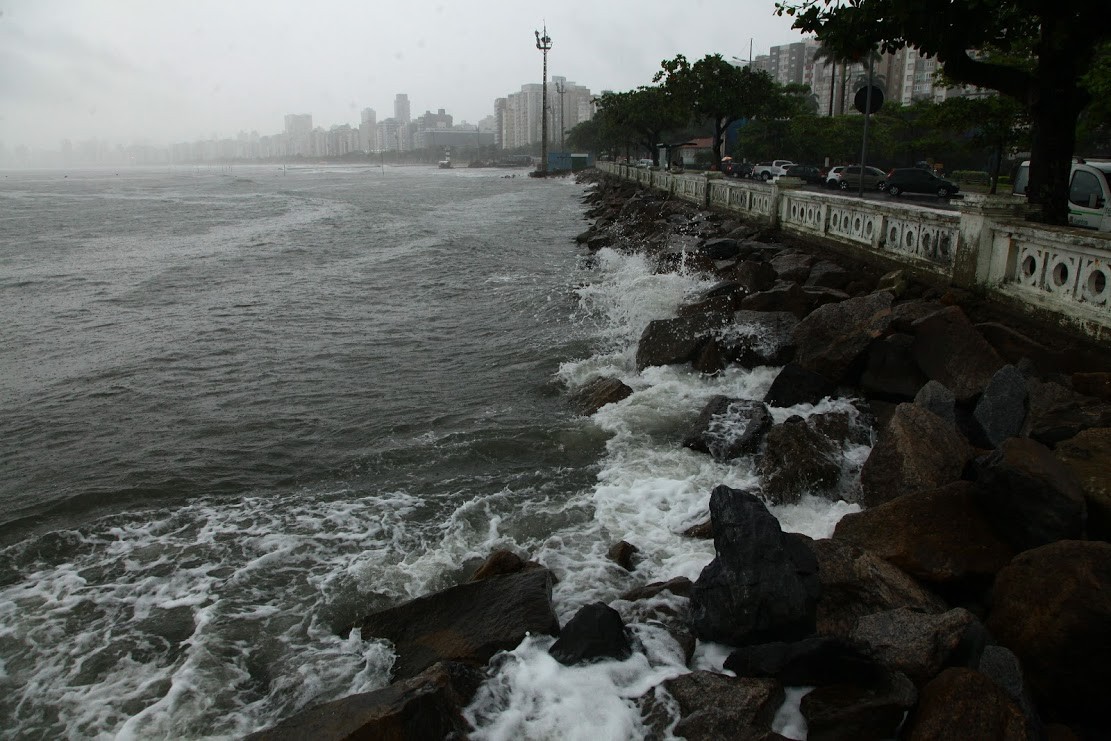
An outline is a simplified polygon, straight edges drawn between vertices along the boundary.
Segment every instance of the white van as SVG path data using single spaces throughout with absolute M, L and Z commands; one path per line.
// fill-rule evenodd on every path
M 1086 161 L 1077 159 L 1072 166 L 1069 194 L 1069 223 L 1074 226 L 1097 229 L 1101 231 L 1111 231 L 1111 161 Z M 1018 167 L 1013 182 L 1013 194 L 1025 195 L 1029 182 L 1029 161 L 1024 161 Z

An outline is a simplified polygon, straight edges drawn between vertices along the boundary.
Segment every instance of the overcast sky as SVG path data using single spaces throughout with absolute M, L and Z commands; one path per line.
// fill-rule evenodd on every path
M 650 82 L 661 61 L 681 53 L 694 60 L 712 52 L 748 59 L 750 38 L 757 54 L 801 38 L 787 20 L 773 16 L 774 0 L 555 0 L 547 4 L 515 0 L 344 1 L 325 0 L 0 0 L 0 142 L 10 148 L 20 144 L 57 150 L 61 139 L 107 138 L 122 143 L 145 141 L 154 144 L 233 136 L 241 130 L 270 134 L 281 131 L 286 113 L 312 113 L 314 125 L 358 124 L 361 108 L 374 108 L 380 120 L 392 115 L 395 93 L 408 93 L 413 116 L 443 107 L 459 121 L 474 123 L 493 112 L 493 101 L 540 79 L 542 59 L 532 32 L 546 23 L 552 41 L 548 75 L 561 75 L 592 90 L 627 90 Z

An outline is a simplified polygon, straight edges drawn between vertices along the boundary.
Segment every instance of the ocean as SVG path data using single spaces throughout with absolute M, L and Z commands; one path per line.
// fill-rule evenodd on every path
M 0 736 L 15 738 L 237 738 L 314 704 L 387 685 L 393 656 L 389 644 L 341 630 L 368 612 L 453 585 L 494 549 L 507 548 L 541 562 L 556 573 L 555 607 L 562 623 L 590 601 L 613 602 L 629 588 L 681 575 L 694 579 L 713 556 L 713 544 L 680 534 L 707 518 L 708 493 L 715 485 L 758 486 L 751 458 L 721 463 L 679 445 L 699 409 L 715 394 L 761 399 L 778 368 L 732 369 L 711 378 L 677 366 L 635 371 L 636 342 L 649 320 L 667 317 L 711 282 L 693 274 L 657 274 L 648 258 L 608 249 L 588 257 L 572 238 L 583 229 L 585 187 L 570 179 L 532 180 L 522 170 L 239 166 L 202 168 L 0 172 Z M 566 669 L 546 655 L 549 638 L 534 637 L 503 657 L 467 712 L 479 739 L 638 738 L 647 734 L 635 701 L 664 679 L 688 671 L 674 641 L 654 625 L 631 624 L 641 648 L 629 660 Z M 854 505 L 805 496 L 799 505 L 772 508 L 784 529 L 824 538 Z M 599 375 L 618 377 L 635 390 L 631 397 L 584 418 L 567 405 L 567 390 Z M 640 562 L 630 574 L 605 557 L 619 539 L 636 545 Z M 775 420 L 850 406 L 841 400 L 772 411 Z M 694 666 L 720 669 L 726 649 L 700 643 Z M 804 733 L 789 708 L 776 724 L 787 735 Z

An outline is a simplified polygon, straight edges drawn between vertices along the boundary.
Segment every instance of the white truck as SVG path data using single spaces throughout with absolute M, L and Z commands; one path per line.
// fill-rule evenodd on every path
M 768 181 L 785 174 L 787 168 L 797 163 L 790 160 L 779 159 L 769 163 L 767 162 L 757 164 L 753 169 L 750 177 L 763 180 Z
M 1111 161 L 1088 161 L 1077 159 L 1072 166 L 1069 193 L 1069 223 L 1074 226 L 1096 229 L 1103 231 L 1111 231 Z M 1029 161 L 1024 161 L 1018 167 L 1013 182 L 1013 193 L 1017 195 L 1025 195 L 1029 182 Z

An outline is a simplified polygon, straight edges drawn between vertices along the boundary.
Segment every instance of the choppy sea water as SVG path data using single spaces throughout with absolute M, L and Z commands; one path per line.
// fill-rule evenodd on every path
M 526 553 L 556 571 L 555 603 L 562 622 L 589 601 L 610 602 L 633 586 L 683 575 L 694 579 L 712 556 L 712 544 L 679 534 L 706 519 L 709 489 L 759 483 L 749 458 L 722 464 L 678 445 L 688 425 L 712 394 L 762 398 L 778 369 L 732 370 L 710 379 L 679 366 L 635 371 L 635 344 L 645 326 L 709 285 L 694 275 L 656 275 L 646 259 L 607 250 L 586 261 L 571 237 L 583 229 L 582 187 L 569 180 L 536 181 L 509 170 L 238 168 L 28 173 L 0 172 L 0 727 L 11 738 L 233 738 L 270 725 L 306 706 L 387 685 L 393 655 L 388 644 L 340 631 L 362 614 L 454 584 L 469 566 L 499 547 Z M 573 668 L 559 667 L 545 652 L 550 639 L 534 638 L 496 660 L 499 667 L 467 711 L 481 738 L 636 738 L 646 734 L 635 701 L 663 679 L 687 671 L 676 643 L 656 626 L 632 622 L 642 650 L 626 661 Z M 588 418 L 576 416 L 565 404 L 565 390 L 597 375 L 618 376 L 636 393 Z M 822 537 L 854 506 L 807 497 L 799 505 L 773 509 L 785 529 Z M 629 574 L 605 558 L 609 545 L 623 538 L 641 549 L 637 569 Z M 696 665 L 720 670 L 723 648 L 700 644 Z M 849 404 L 771 410 L 776 421 Z M 776 728 L 801 738 L 797 717 L 785 711 Z

